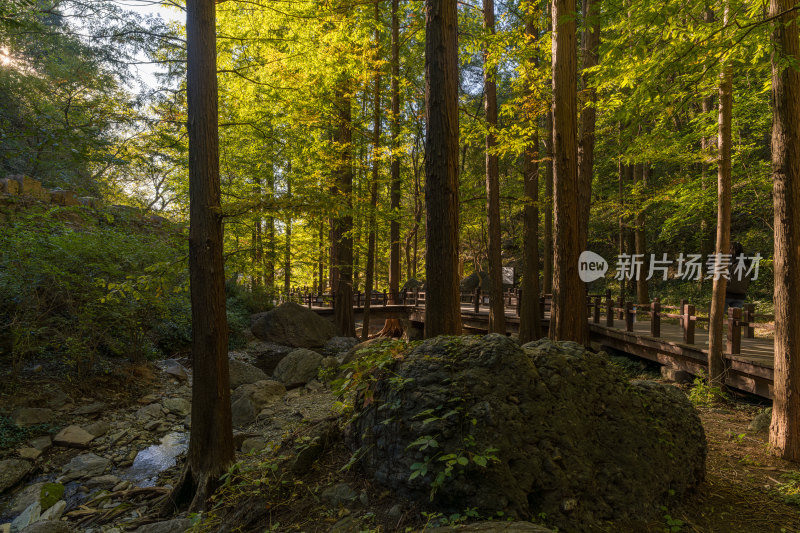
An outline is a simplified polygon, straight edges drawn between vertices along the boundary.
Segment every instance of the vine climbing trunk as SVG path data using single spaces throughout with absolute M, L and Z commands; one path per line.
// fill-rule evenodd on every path
M 426 279 L 425 338 L 446 334 L 456 335 L 461 333 L 461 324 L 458 269 L 459 265 L 459 207 L 458 154 L 459 131 L 458 118 L 458 73 L 457 0 L 426 0 L 425 78 L 427 130 L 425 138 L 425 151 L 426 251 Z
M 220 479 L 234 459 L 228 364 L 228 334 L 227 330 L 222 220 L 220 200 L 217 81 L 216 77 L 215 0 L 188 0 L 187 5 L 187 80 L 190 210 L 189 261 L 192 316 L 192 357 L 193 373 L 191 429 L 187 460 L 179 480 L 174 487 L 164 509 L 189 503 L 190 512 L 204 510 L 208 499 L 219 484 Z
M 784 458 L 793 461 L 800 461 L 800 358 L 796 357 L 800 349 L 800 308 L 794 300 L 800 292 L 800 167 L 800 72 L 797 67 L 800 57 L 800 37 L 798 33 L 798 15 L 793 0 L 770 0 L 769 15 L 778 19 L 773 23 L 772 87 L 773 115 L 772 140 L 772 168 L 774 211 L 774 284 L 775 324 L 774 391 L 772 422 L 770 429 L 770 443 L 774 452 Z
M 730 246 L 731 190 L 731 129 L 732 107 L 732 71 L 729 59 L 722 59 L 719 79 L 718 116 L 718 172 L 717 187 L 718 193 L 716 243 L 716 266 L 713 279 L 711 306 L 709 316 L 709 346 L 708 350 L 709 384 L 716 387 L 724 388 L 726 373 L 724 354 L 723 328 L 725 309 L 725 294 L 727 282 L 727 264 L 724 273 L 720 271 L 722 254 L 729 254 Z M 726 1 L 723 16 L 723 26 L 729 23 L 729 7 Z
M 587 340 L 585 293 L 584 286 L 578 275 L 578 260 L 580 253 L 581 219 L 577 200 L 579 194 L 577 166 L 576 35 L 575 0 L 554 0 L 552 18 L 552 56 L 554 179 L 554 224 L 555 228 L 554 249 L 553 294 L 550 327 L 550 337 L 555 340 L 569 340 L 584 344 Z

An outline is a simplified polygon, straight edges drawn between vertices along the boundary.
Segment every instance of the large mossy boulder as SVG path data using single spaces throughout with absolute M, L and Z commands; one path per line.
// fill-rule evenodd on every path
M 400 494 L 427 503 L 430 497 L 438 509 L 457 511 L 473 507 L 485 516 L 500 511 L 519 520 L 545 516 L 548 523 L 568 531 L 584 531 L 599 520 L 651 517 L 669 498 L 679 498 L 702 482 L 705 471 L 706 441 L 699 417 L 682 392 L 672 386 L 640 381 L 629 382 L 604 354 L 588 351 L 574 343 L 554 343 L 544 340 L 521 347 L 507 337 L 495 334 L 482 337 L 440 337 L 422 342 L 391 368 L 384 368 L 370 388 L 356 399 L 354 420 L 348 437 L 353 448 L 360 450 L 362 467 L 375 479 Z
M 302 348 L 320 348 L 331 338 L 336 334 L 334 325 L 311 310 L 292 302 L 286 302 L 265 313 L 255 316 L 251 328 L 252 332 L 258 339 L 281 345 Z

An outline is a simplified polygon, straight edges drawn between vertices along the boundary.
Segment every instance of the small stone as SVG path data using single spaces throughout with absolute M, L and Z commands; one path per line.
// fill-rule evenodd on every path
M 242 453 L 250 453 L 254 451 L 259 451 L 264 449 L 267 444 L 265 440 L 261 438 L 248 438 L 242 443 L 241 448 Z
M 577 507 L 578 503 L 576 499 L 572 498 L 569 498 L 562 501 L 561 507 L 564 512 L 571 512 Z
M 60 500 L 41 514 L 40 520 L 47 521 L 47 520 L 54 521 L 59 520 L 63 514 L 66 508 L 66 501 Z
M 11 522 L 11 531 L 19 531 L 25 528 L 39 519 L 41 514 L 41 507 L 38 501 L 36 501 L 29 506 L 18 516 Z
M 89 415 L 96 414 L 102 411 L 106 410 L 106 404 L 103 402 L 94 402 L 87 405 L 79 407 L 73 411 L 73 414 L 78 415 Z
M 120 482 L 119 478 L 113 475 L 107 474 L 108 475 L 103 475 L 92 478 L 86 481 L 85 484 L 89 489 L 98 488 L 107 489 L 112 488 Z
M 62 476 L 64 480 L 71 480 L 91 477 L 101 475 L 111 464 L 110 460 L 96 455 L 92 453 L 87 453 L 75 457 L 62 468 Z
M 121 482 L 114 486 L 112 489 L 113 492 L 116 492 L 127 489 L 129 485 L 130 484 L 126 481 L 121 481 Z
M 8 514 L 12 516 L 15 516 L 21 513 L 32 504 L 40 501 L 40 497 L 44 481 L 39 483 L 35 483 L 24 488 L 17 493 L 12 500 L 10 506 L 7 510 Z
M 334 507 L 351 503 L 359 498 L 359 493 L 355 492 L 347 483 L 340 483 L 322 490 L 321 499 L 325 502 Z
M 53 439 L 54 444 L 59 446 L 83 448 L 89 446 L 88 445 L 95 437 L 77 425 L 70 425 L 59 432 Z
M 17 450 L 20 457 L 27 459 L 34 460 L 41 456 L 42 452 L 35 448 L 29 447 L 21 448 Z
M 135 414 L 136 418 L 142 421 L 159 418 L 163 417 L 163 410 L 160 404 L 156 403 L 152 403 L 141 408 L 137 410 Z
M 0 460 L 0 494 L 13 487 L 23 479 L 32 469 L 32 464 L 28 461 L 21 459 L 13 459 Z
M 15 424 L 21 427 L 26 427 L 51 422 L 53 415 L 52 409 L 42 408 L 23 407 L 14 411 L 11 416 Z
M 188 380 L 188 374 L 185 368 L 181 364 L 174 360 L 170 359 L 165 361 L 166 366 L 164 370 L 166 374 L 170 375 L 176 378 L 180 381 L 184 381 Z
M 767 409 L 755 416 L 751 422 L 748 427 L 748 431 L 756 433 L 764 432 L 768 431 L 771 423 L 772 413 L 772 408 L 768 407 Z
M 163 403 L 163 407 L 168 411 L 182 417 L 188 415 L 191 410 L 191 403 L 185 399 L 181 398 L 167 398 Z
M 30 446 L 38 450 L 43 453 L 49 450 L 52 446 L 52 439 L 48 436 L 42 436 L 33 439 L 29 441 Z
M 96 438 L 102 436 L 106 434 L 110 428 L 109 424 L 107 422 L 100 420 L 88 425 L 83 428 L 86 432 L 92 435 Z

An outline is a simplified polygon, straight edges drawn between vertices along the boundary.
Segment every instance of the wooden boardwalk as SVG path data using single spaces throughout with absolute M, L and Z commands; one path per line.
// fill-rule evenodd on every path
M 660 320 L 658 337 L 652 336 L 652 325 L 650 320 L 633 320 L 629 331 L 625 320 L 615 318 L 612 326 L 607 325 L 606 312 L 598 313 L 596 322 L 590 311 L 589 329 L 591 341 L 603 349 L 612 349 L 657 362 L 673 372 L 686 372 L 696 375 L 707 370 L 708 344 L 708 330 L 698 328 L 694 333 L 694 343 L 684 342 L 684 326 L 668 319 Z M 774 345 L 772 339 L 742 337 L 737 343 L 738 354 L 725 354 L 727 365 L 726 383 L 732 387 L 767 398 L 772 398 Z M 424 300 L 403 305 L 372 303 L 371 316 L 374 324 L 386 318 L 399 318 L 408 320 L 419 328 L 424 326 Z M 472 303 L 462 303 L 462 323 L 465 333 L 480 333 L 488 330 L 488 310 L 484 306 L 476 312 Z M 514 308 L 509 306 L 506 312 L 507 335 L 517 333 L 519 329 L 519 319 Z M 312 306 L 313 310 L 322 315 L 332 315 L 333 311 L 330 307 Z M 354 312 L 358 321 L 363 311 L 363 306 L 354 305 Z M 544 328 L 549 321 L 549 313 L 544 313 Z M 729 324 L 724 325 L 726 337 Z

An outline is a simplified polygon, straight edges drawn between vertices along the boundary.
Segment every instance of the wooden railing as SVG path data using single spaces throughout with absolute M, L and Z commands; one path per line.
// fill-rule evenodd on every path
M 603 314 L 605 327 L 615 328 L 615 319 L 624 321 L 624 330 L 632 333 L 638 317 L 648 317 L 650 324 L 649 335 L 656 338 L 661 337 L 661 319 L 677 319 L 681 325 L 683 343 L 695 345 L 696 323 L 709 321 L 708 316 L 698 316 L 696 306 L 683 299 L 679 306 L 662 304 L 658 298 L 647 304 L 636 303 L 621 297 L 614 301 L 610 289 L 603 294 L 587 294 L 587 315 L 592 323 L 600 325 Z M 726 354 L 741 354 L 741 339 L 754 338 L 756 319 L 767 320 L 775 318 L 768 315 L 756 315 L 753 304 L 746 304 L 741 308 L 730 308 L 727 313 Z M 372 292 L 369 305 L 386 307 L 393 304 L 416 307 L 425 306 L 426 292 L 422 290 L 410 290 L 400 291 L 395 295 L 385 290 Z M 314 292 L 305 287 L 279 296 L 279 302 L 292 301 L 310 307 L 334 307 L 335 292 Z M 477 314 L 490 303 L 490 296 L 478 288 L 473 291 L 461 291 L 460 303 L 471 305 L 471 311 Z M 519 317 L 521 295 L 519 289 L 508 289 L 503 293 L 504 309 L 513 311 Z M 539 297 L 540 316 L 544 321 L 551 308 L 553 295 L 545 294 Z M 362 309 L 367 299 L 367 294 L 359 291 L 353 294 L 352 306 L 356 309 Z M 770 328 L 771 324 L 759 322 L 758 326 Z

